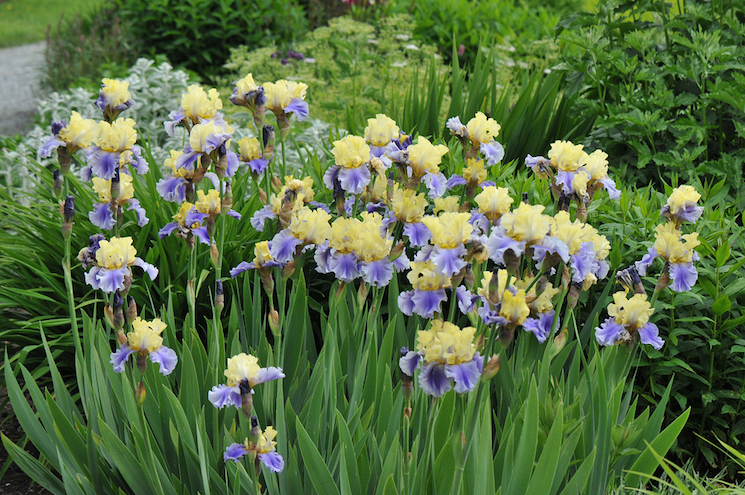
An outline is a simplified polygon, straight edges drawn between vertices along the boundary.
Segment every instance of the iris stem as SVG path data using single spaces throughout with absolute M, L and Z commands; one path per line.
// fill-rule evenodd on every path
M 471 403 L 473 408 L 467 428 L 464 445 L 461 458 L 456 460 L 455 472 L 453 482 L 451 489 L 451 495 L 460 493 L 463 475 L 468 456 L 473 440 L 476 426 L 478 419 L 478 414 L 480 410 L 479 406 L 482 398 L 484 389 L 488 387 L 488 382 L 483 382 L 479 381 L 478 388 L 475 399 Z
M 82 360 L 83 355 L 76 313 L 73 286 L 71 275 L 70 257 L 71 245 L 71 236 L 65 240 L 65 256 L 62 263 L 66 288 L 67 289 L 68 305 L 69 309 L 71 326 L 73 334 L 76 352 Z

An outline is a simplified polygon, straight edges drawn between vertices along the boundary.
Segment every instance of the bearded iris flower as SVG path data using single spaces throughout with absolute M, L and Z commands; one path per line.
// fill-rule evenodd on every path
M 126 362 L 131 354 L 137 353 L 143 357 L 147 357 L 154 363 L 159 364 L 159 371 L 164 375 L 170 374 L 174 369 L 178 360 L 175 351 L 163 345 L 161 334 L 167 325 L 157 317 L 150 322 L 137 317 L 132 324 L 133 331 L 127 333 L 127 341 L 121 345 L 119 349 L 111 354 L 111 363 L 117 373 L 123 372 Z
M 99 96 L 94 104 L 103 112 L 107 122 L 113 122 L 121 112 L 131 107 L 134 103 L 128 90 L 129 82 L 105 78 L 102 81 L 102 88 L 99 92 Z
M 227 378 L 227 383 L 213 387 L 208 394 L 209 401 L 216 407 L 221 408 L 230 405 L 240 409 L 242 405 L 241 394 L 253 393 L 253 388 L 257 385 L 269 381 L 286 377 L 280 368 L 276 367 L 260 368 L 257 357 L 241 353 L 228 359 L 228 366 L 224 373 Z
M 657 236 L 654 245 L 648 249 L 648 254 L 634 264 L 640 275 L 645 276 L 648 268 L 657 257 L 663 257 L 667 262 L 666 266 L 671 282 L 670 288 L 677 292 L 689 291 L 696 282 L 698 277 L 698 273 L 692 262 L 699 260 L 699 255 L 694 250 L 700 243 L 697 232 L 689 234 L 684 234 L 676 228 L 676 222 L 670 222 L 656 226 Z
M 68 125 L 65 120 L 57 122 L 52 122 L 51 127 L 52 131 L 52 135 L 45 138 L 38 152 L 39 158 L 49 158 L 54 150 L 60 147 L 65 147 L 68 154 L 71 155 L 78 150 L 88 148 L 94 141 L 98 132 L 98 126 L 94 120 L 90 119 L 83 119 L 79 112 L 73 111 Z
M 132 237 L 122 238 L 114 237 L 109 240 L 98 240 L 98 248 L 95 252 L 95 264 L 85 275 L 86 283 L 90 285 L 95 289 L 100 289 L 111 294 L 117 290 L 124 291 L 129 288 L 124 279 L 132 277 L 131 266 L 139 266 L 154 280 L 158 274 L 158 269 L 136 256 L 136 251 L 132 244 Z
M 379 159 L 384 156 L 388 144 L 394 139 L 399 138 L 400 134 L 400 129 L 394 120 L 383 114 L 377 114 L 375 118 L 367 121 L 368 125 L 365 129 L 364 133 L 366 142 L 370 143 L 371 154 Z
M 600 326 L 595 329 L 597 342 L 604 347 L 630 341 L 635 333 L 641 342 L 650 345 L 657 350 L 661 349 L 665 341 L 660 338 L 657 326 L 649 321 L 649 317 L 653 314 L 654 310 L 649 303 L 645 294 L 634 294 L 631 299 L 627 299 L 625 290 L 614 293 L 614 302 L 608 305 L 609 317 Z
M 200 85 L 192 85 L 188 87 L 187 92 L 182 95 L 180 108 L 174 111 L 169 114 L 169 121 L 164 122 L 164 127 L 168 135 L 174 137 L 175 126 L 180 124 L 186 126 L 188 130 L 192 125 L 203 123 L 212 122 L 223 127 L 227 126 L 226 125 L 222 116 L 219 112 L 222 107 L 222 101 L 220 100 L 218 91 L 213 88 L 206 92 Z
M 418 331 L 417 352 L 410 351 L 400 358 L 399 365 L 402 372 L 408 376 L 413 377 L 414 372 L 420 365 L 419 383 L 425 393 L 436 397 L 440 397 L 454 388 L 457 393 L 464 393 L 472 391 L 476 388 L 483 369 L 483 358 L 477 350 L 473 340 L 476 331 L 475 327 L 466 327 L 462 329 L 451 323 L 433 319 L 430 330 Z
M 464 257 L 467 253 L 465 245 L 470 239 L 474 228 L 469 222 L 471 218 L 470 213 L 457 213 L 445 212 L 436 217 L 432 216 L 423 217 L 422 221 L 432 234 L 432 240 L 434 247 L 429 257 L 440 273 L 451 277 L 459 272 L 466 264 Z
M 116 217 L 118 208 L 128 204 L 128 212 L 133 210 L 137 213 L 138 219 L 138 226 L 142 227 L 147 224 L 149 220 L 146 215 L 146 211 L 140 205 L 139 201 L 133 197 L 134 193 L 133 180 L 131 176 L 127 174 L 119 174 L 117 170 L 113 180 L 107 180 L 95 177 L 92 179 L 94 191 L 99 194 L 99 202 L 93 205 L 93 209 L 89 214 L 89 220 L 98 227 L 105 230 L 110 230 L 116 225 L 117 221 Z M 119 193 L 118 197 L 112 198 L 112 182 L 119 181 Z
M 136 145 L 137 133 L 134 127 L 135 121 L 131 119 L 118 119 L 112 123 L 104 122 L 98 123 L 98 134 L 94 145 L 86 149 L 87 165 L 81 172 L 81 176 L 84 181 L 90 181 L 91 174 L 109 181 L 117 168 L 125 168 L 131 164 L 139 174 L 147 173 L 149 169 L 146 161 L 142 158 L 140 146 Z
M 425 318 L 433 318 L 437 313 L 441 313 L 441 303 L 447 299 L 445 288 L 451 288 L 451 280 L 449 276 L 439 272 L 431 261 L 416 261 L 411 263 L 411 271 L 406 275 L 412 286 L 412 290 L 400 293 L 398 297 L 398 305 L 402 312 L 409 316 L 415 313 Z
M 284 467 L 284 461 L 280 454 L 275 451 L 276 443 L 274 439 L 278 433 L 273 427 L 269 426 L 260 434 L 257 443 L 251 443 L 247 437 L 244 444 L 234 443 L 227 447 L 223 457 L 225 462 L 231 460 L 238 462 L 241 457 L 255 451 L 259 460 L 269 469 L 273 472 L 278 473 L 282 471 Z
M 695 223 L 703 212 L 703 208 L 696 205 L 701 196 L 692 186 L 684 185 L 673 190 L 667 202 L 661 209 L 661 215 L 666 217 L 678 226 L 685 221 Z
M 185 202 L 181 206 L 179 212 L 172 217 L 175 221 L 166 225 L 159 231 L 158 236 L 162 239 L 176 232 L 179 237 L 186 239 L 191 235 L 199 239 L 202 244 L 210 245 L 210 237 L 206 226 L 202 225 L 204 221 L 209 215 L 198 211 L 193 203 Z
M 323 178 L 325 186 L 334 191 L 336 180 L 340 183 L 342 189 L 348 193 L 356 195 L 362 193 L 371 180 L 371 173 L 368 167 L 372 157 L 370 146 L 366 143 L 364 138 L 357 136 L 349 135 L 340 140 L 334 141 L 332 150 L 335 160 L 335 165 L 326 171 Z

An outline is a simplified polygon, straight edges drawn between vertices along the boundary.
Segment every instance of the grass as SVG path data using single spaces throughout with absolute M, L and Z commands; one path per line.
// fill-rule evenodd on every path
M 62 14 L 71 19 L 75 14 L 82 15 L 96 7 L 103 4 L 105 0 L 67 0 L 63 2 L 58 0 L 0 0 L 0 48 L 4 48 L 42 41 L 46 39 L 46 30 L 48 25 L 56 26 Z

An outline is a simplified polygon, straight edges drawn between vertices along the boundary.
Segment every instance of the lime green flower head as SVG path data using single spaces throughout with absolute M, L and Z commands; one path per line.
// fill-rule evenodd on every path
M 627 295 L 625 291 L 620 291 L 614 294 L 614 302 L 608 305 L 608 312 L 609 316 L 614 317 L 617 322 L 627 328 L 639 329 L 644 326 L 649 322 L 649 317 L 653 314 L 654 310 L 651 305 L 647 300 L 646 294 L 634 294 L 630 300 L 626 298 Z
M 517 209 L 502 216 L 501 223 L 508 235 L 514 239 L 524 241 L 528 244 L 538 241 L 544 237 L 549 231 L 550 225 L 550 217 L 542 213 L 545 208 L 543 205 L 530 205 L 521 202 Z
M 466 126 L 469 137 L 474 144 L 484 143 L 488 143 L 495 140 L 500 130 L 501 126 L 493 119 L 487 118 L 485 114 L 481 112 L 477 112 L 474 118 L 470 120 Z
M 133 331 L 127 333 L 127 339 L 129 346 L 132 350 L 147 354 L 151 353 L 161 347 L 163 343 L 162 332 L 167 326 L 161 319 L 157 318 L 151 321 L 147 321 L 142 319 L 138 316 L 132 324 Z
M 574 171 L 580 166 L 579 161 L 583 155 L 583 145 L 575 145 L 568 141 L 556 141 L 551 146 L 548 156 L 554 166 L 563 171 Z
M 99 196 L 99 202 L 109 202 L 111 199 L 111 181 L 96 177 L 92 178 L 94 192 L 95 191 Z M 122 202 L 134 197 L 133 179 L 131 175 L 125 174 L 120 174 L 120 192 L 119 201 Z
M 71 116 L 70 123 L 59 131 L 59 138 L 66 143 L 69 153 L 73 153 L 77 150 L 89 147 L 97 137 L 98 127 L 95 121 L 91 119 L 83 119 L 78 112 L 73 111 Z
M 192 85 L 188 87 L 188 91 L 182 95 L 181 106 L 187 117 L 195 124 L 205 119 L 213 118 L 218 110 L 222 109 L 223 105 L 219 97 L 219 92 L 213 88 L 206 92 L 200 85 Z
M 412 172 L 415 177 L 420 177 L 427 173 L 435 173 L 439 172 L 439 165 L 442 161 L 442 157 L 450 151 L 446 145 L 433 145 L 426 137 L 419 136 L 417 144 L 409 146 L 408 151 L 408 158 L 409 164 L 412 168 Z
M 400 129 L 394 120 L 383 114 L 377 114 L 375 119 L 368 119 L 368 125 L 364 130 L 365 140 L 374 146 L 381 147 L 386 146 L 393 139 L 399 137 Z
M 509 192 L 506 188 L 493 186 L 488 186 L 481 191 L 474 199 L 479 208 L 479 212 L 483 214 L 490 220 L 495 221 L 509 211 L 510 207 L 514 200 L 509 196 Z
M 98 136 L 95 143 L 104 151 L 109 152 L 123 152 L 127 150 L 131 150 L 137 139 L 137 133 L 134 128 L 135 122 L 132 118 L 126 119 L 118 119 L 112 123 L 102 122 L 98 123 Z
M 352 135 L 349 135 L 340 140 L 334 141 L 332 152 L 335 158 L 335 164 L 345 168 L 357 168 L 369 162 L 371 158 L 370 153 L 370 146 L 366 143 L 364 138 Z
M 450 249 L 458 247 L 468 242 L 473 231 L 473 225 L 469 223 L 471 213 L 456 213 L 446 212 L 436 217 L 432 216 L 426 216 L 422 220 L 432 234 L 432 240 L 435 245 L 441 248 Z

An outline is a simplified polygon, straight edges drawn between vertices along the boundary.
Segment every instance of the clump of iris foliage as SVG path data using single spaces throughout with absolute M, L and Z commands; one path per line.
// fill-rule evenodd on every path
M 666 425 L 665 411 L 675 381 L 669 381 L 659 405 L 642 410 L 628 380 L 634 359 L 664 348 L 675 327 L 658 302 L 672 294 L 689 294 L 698 283 L 704 222 L 710 185 L 681 185 L 648 199 L 642 212 L 629 206 L 645 198 L 629 193 L 611 176 L 606 153 L 557 139 L 544 156 L 525 156 L 526 168 L 502 162 L 501 126 L 482 112 L 447 119 L 448 138 L 434 141 L 402 129 L 386 115 L 371 116 L 361 135 L 335 136 L 328 152 L 308 154 L 301 170 L 288 165 L 286 147 L 296 121 L 308 118 L 307 84 L 284 80 L 257 83 L 250 73 L 238 82 L 229 100 L 252 115 L 240 140 L 216 90 L 191 84 L 173 100 L 162 123 L 165 134 L 179 143 L 164 161 L 155 161 L 129 112 L 138 107 L 126 81 L 106 80 L 93 106 L 101 113 L 93 120 L 76 111 L 54 123 L 38 151 L 40 158 L 56 156 L 57 168 L 37 171 L 50 199 L 57 198 L 63 277 L 75 355 L 78 398 L 71 396 L 43 330 L 41 336 L 55 392 L 45 397 L 26 367 L 6 355 L 3 376 L 20 423 L 47 463 L 41 463 L 4 438 L 12 459 L 51 492 L 214 492 L 433 493 L 600 493 L 623 482 L 631 487 L 649 478 L 688 420 L 690 408 Z M 643 250 L 628 248 L 623 229 L 640 223 L 656 225 Z M 85 283 L 84 307 L 76 304 L 75 281 Z M 18 372 L 37 412 L 24 400 Z M 182 291 L 187 303 L 174 303 L 173 294 Z M 197 304 L 200 293 L 209 293 L 209 304 Z M 621 214 L 620 227 L 606 220 Z
M 41 453 L 41 463 L 4 439 L 4 445 L 17 463 L 53 493 L 162 492 L 375 493 L 605 493 L 645 483 L 671 447 L 686 459 L 698 452 L 722 467 L 716 436 L 736 446 L 740 440 L 741 351 L 742 243 L 732 189 L 723 182 L 695 180 L 681 186 L 671 174 L 658 192 L 651 185 L 639 190 L 613 171 L 603 147 L 573 145 L 585 137 L 562 106 L 561 76 L 524 78 L 520 92 L 501 91 L 490 75 L 491 58 L 483 58 L 465 78 L 454 66 L 450 78 L 413 81 L 402 103 L 393 106 L 395 121 L 372 113 L 348 135 L 336 131 L 325 144 L 301 143 L 297 120 L 313 117 L 312 84 L 242 76 L 231 98 L 244 112 L 224 113 L 229 97 L 188 83 L 184 74 L 141 60 L 127 83 L 107 80 L 100 95 L 58 95 L 49 104 L 56 124 L 4 155 L 25 178 L 8 173 L 3 194 L 3 340 L 11 342 L 2 373 L 20 423 Z M 47 368 L 52 382 L 47 396 L 33 379 Z M 698 485 L 695 477 L 678 474 L 699 490 L 724 493 L 730 488 Z M 693 432 L 704 433 L 714 444 L 697 444 Z M 442 96 L 448 85 L 451 99 L 445 114 Z M 21 145 L 50 156 L 31 158 Z M 44 351 L 46 362 L 35 361 L 33 347 Z
M 624 169 L 629 179 L 639 184 L 664 181 L 673 171 L 685 180 L 701 176 L 733 179 L 742 209 L 743 151 L 745 132 L 745 79 L 743 75 L 745 50 L 744 8 L 736 2 L 661 2 L 645 1 L 626 3 L 600 1 L 595 13 L 579 13 L 562 23 L 563 62 L 559 68 L 568 72 L 574 90 L 581 91 L 583 98 L 577 100 L 575 111 L 596 122 L 594 131 L 587 136 L 586 145 L 604 143 L 612 156 L 614 166 Z

